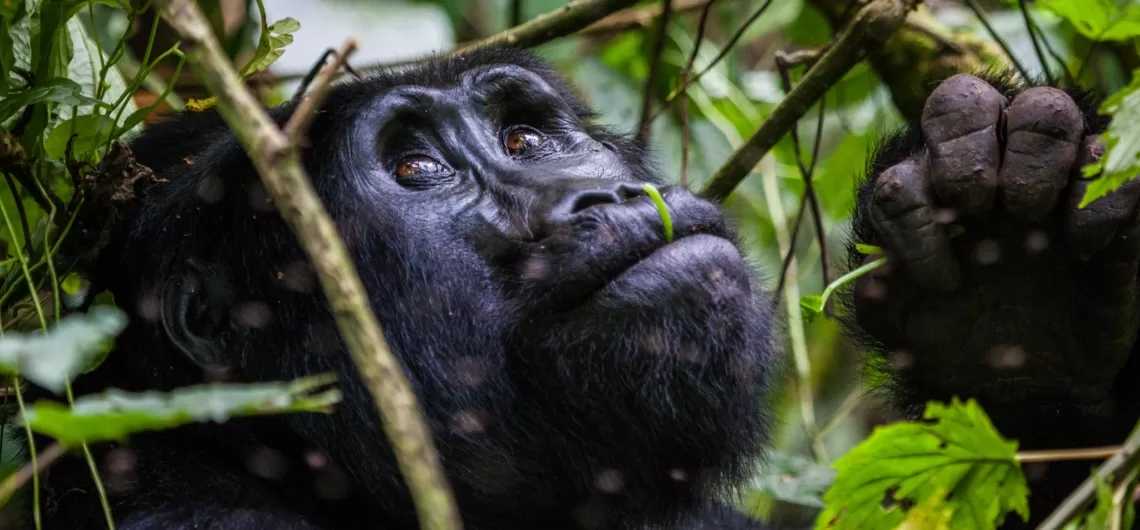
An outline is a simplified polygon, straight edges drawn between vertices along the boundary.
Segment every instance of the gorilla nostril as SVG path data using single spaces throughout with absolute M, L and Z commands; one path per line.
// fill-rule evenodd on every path
M 621 203 L 623 199 L 614 192 L 609 190 L 591 190 L 582 192 L 575 197 L 571 208 L 571 214 L 578 213 L 594 206 L 609 204 L 617 204 Z

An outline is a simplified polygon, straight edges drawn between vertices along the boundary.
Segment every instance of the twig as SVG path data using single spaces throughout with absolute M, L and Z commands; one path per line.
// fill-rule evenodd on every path
M 690 84 L 698 80 L 718 64 L 728 53 L 732 51 L 736 44 L 750 26 L 754 22 L 764 13 L 773 2 L 773 0 L 768 0 L 749 17 L 726 42 L 723 46 L 720 51 L 707 66 L 694 76 L 690 78 L 686 78 L 682 85 L 671 92 L 665 100 L 665 105 L 651 116 L 650 121 L 654 120 L 674 99 L 684 92 Z
M 320 73 L 326 65 L 328 57 L 337 53 L 337 50 L 333 48 L 327 48 L 313 65 L 310 70 L 302 79 L 293 95 L 293 99 L 300 99 L 308 90 L 312 84 L 318 73 Z M 363 76 L 345 61 L 342 66 L 345 72 L 355 76 L 358 80 L 362 80 Z
M 657 32 L 655 37 L 654 48 L 650 61 L 650 69 L 645 84 L 637 138 L 641 143 L 646 143 L 649 137 L 651 122 L 650 117 L 664 54 L 666 48 L 668 25 L 671 20 L 673 12 L 673 5 L 671 0 L 664 0 L 662 13 L 658 20 Z
M 301 101 L 283 128 L 284 131 L 294 145 L 301 145 L 303 138 L 318 110 L 325 100 L 331 87 L 332 81 L 346 63 L 348 58 L 358 47 L 358 43 L 355 38 L 349 37 L 335 54 L 333 62 L 320 70 L 315 79 L 312 91 L 305 97 Z
M 1029 12 L 1025 9 L 1024 15 L 1027 25 L 1027 29 L 1041 39 L 1041 43 L 1044 47 L 1045 51 L 1056 61 L 1070 86 L 1077 86 L 1076 80 L 1065 61 L 1054 48 L 1047 37 L 1033 18 Z M 1047 67 L 1045 72 L 1049 73 Z
M 655 20 L 664 13 L 664 2 L 649 5 L 629 8 L 618 11 L 582 29 L 578 34 L 585 35 L 616 33 L 637 28 L 649 28 Z M 671 3 L 673 14 L 680 14 L 707 6 L 717 0 L 675 0 Z
M 1103 447 L 1070 449 L 1023 451 L 1018 452 L 1015 457 L 1018 462 L 1046 462 L 1103 459 L 1110 457 L 1122 449 L 1121 445 Z
M 34 465 L 29 462 L 7 478 L 0 485 L 0 500 L 6 500 L 35 476 L 41 473 L 60 458 L 67 453 L 67 449 L 58 442 L 53 444 L 38 454 Z
M 359 374 L 376 403 L 384 432 L 391 445 L 415 506 L 421 528 L 428 530 L 448 530 L 461 528 L 458 511 L 442 470 L 432 437 L 423 419 L 417 399 L 399 362 L 390 351 L 377 319 L 370 309 L 362 284 L 346 248 L 304 169 L 298 149 L 270 118 L 260 103 L 245 86 L 226 57 L 198 6 L 191 0 L 159 0 L 160 14 L 180 36 L 188 59 L 217 101 L 217 108 L 252 161 L 279 212 L 292 228 L 312 262 L 341 334 Z
M 574 0 L 562 7 L 539 16 L 528 22 L 483 39 L 462 44 L 457 49 L 500 45 L 524 48 L 528 48 L 578 31 L 609 14 L 636 3 L 636 0 Z
M 817 238 L 821 254 L 821 267 L 823 278 L 823 286 L 831 285 L 830 261 L 820 205 L 813 183 L 814 172 L 819 156 L 825 112 L 826 96 L 825 92 L 819 103 L 816 131 L 814 139 L 811 162 L 805 165 L 800 144 L 798 130 L 798 123 L 791 128 L 790 133 L 797 162 L 805 188 L 804 195 L 811 210 Z M 788 93 L 791 89 L 790 66 L 782 61 L 782 56 L 777 54 L 776 61 L 784 91 Z M 795 243 L 793 240 L 790 252 L 794 252 Z
M 1047 81 L 1050 86 L 1055 85 L 1055 81 L 1051 72 L 1044 53 L 1038 40 L 1037 34 L 1034 29 L 1034 25 L 1031 20 L 1024 0 L 1018 0 L 1018 4 L 1028 33 L 1036 55 Z
M 1061 530 L 1090 503 L 1095 496 L 1096 485 L 1099 480 L 1103 480 L 1114 487 L 1118 486 L 1140 463 L 1140 424 L 1138 424 L 1115 454 L 1105 461 L 1095 474 L 1082 482 L 1036 529 L 1041 530 Z
M 1030 82 L 1031 78 L 1025 68 L 1012 52 L 1012 50 L 989 23 L 981 7 L 978 5 L 976 0 L 966 0 L 967 5 L 973 12 L 978 20 L 983 26 L 991 38 L 1000 46 L 1002 50 L 1026 82 Z
M 523 12 L 523 0 L 512 0 L 510 7 L 510 26 L 517 26 L 522 24 L 524 15 Z
M 798 84 L 792 89 L 750 139 L 733 153 L 731 158 L 710 179 L 702 192 L 703 196 L 722 201 L 766 154 L 824 94 L 870 51 L 882 45 L 902 24 L 907 13 L 917 4 L 918 0 L 873 0 L 858 12 L 848 27 L 840 34 Z
M 701 11 L 692 51 L 681 74 L 682 83 L 687 83 L 703 41 L 709 17 L 716 0 L 708 0 Z M 680 181 L 682 186 L 688 188 L 688 169 L 690 136 L 688 114 L 688 102 L 682 98 L 679 106 L 682 138 L 681 171 Z

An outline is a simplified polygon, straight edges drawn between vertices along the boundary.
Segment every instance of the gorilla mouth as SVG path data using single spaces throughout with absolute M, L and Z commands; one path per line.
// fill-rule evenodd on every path
M 748 267 L 742 255 L 733 242 L 718 233 L 695 232 L 659 247 L 643 258 L 636 261 L 616 274 L 596 293 L 603 296 L 609 293 L 638 293 L 676 287 L 678 283 L 703 284 L 709 282 L 722 283 L 727 282 L 743 285 L 749 284 Z

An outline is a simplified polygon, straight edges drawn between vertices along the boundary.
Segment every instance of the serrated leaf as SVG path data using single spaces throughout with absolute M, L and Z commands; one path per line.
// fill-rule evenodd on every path
M 64 390 L 66 383 L 89 367 L 93 360 L 107 349 L 111 340 L 126 327 L 127 319 L 123 312 L 113 307 L 95 306 L 86 314 L 79 313 L 65 316 L 45 334 L 38 332 L 27 333 L 11 332 L 0 337 L 0 371 L 22 375 L 30 381 L 47 389 L 58 393 Z
M 926 501 L 917 505 L 907 512 L 906 518 L 896 530 L 952 530 L 950 524 L 953 514 L 953 508 L 945 503 L 946 497 L 946 490 L 939 490 Z
M 823 494 L 833 482 L 836 474 L 834 470 L 801 456 L 778 453 L 771 453 L 765 462 L 762 471 L 753 481 L 749 488 L 748 495 L 760 495 L 786 502 L 805 506 L 821 508 L 825 506 L 822 499 Z
M 27 408 L 20 418 L 34 431 L 51 436 L 66 444 L 75 444 L 80 442 L 123 441 L 133 433 L 166 429 L 194 422 L 223 422 L 232 417 L 302 412 L 328 413 L 342 397 L 338 389 L 317 390 L 336 381 L 335 374 L 324 374 L 281 383 L 225 384 L 202 385 L 178 389 L 168 393 L 152 392 L 130 393 L 115 389 L 77 399 L 73 406 L 53 401 L 39 401 Z
M 267 25 L 265 9 L 262 0 L 256 0 L 260 12 L 261 30 L 257 48 L 251 60 L 241 69 L 240 74 L 243 78 L 266 69 L 282 55 L 286 46 L 293 42 L 293 34 L 300 29 L 300 23 L 296 20 L 288 17 L 276 22 L 271 25 Z
M 77 158 L 96 149 L 105 142 L 113 131 L 113 118 L 108 116 L 93 114 L 79 116 L 63 121 L 52 130 L 45 143 L 45 152 L 51 158 L 62 159 L 66 153 L 67 145 L 72 135 L 77 135 L 72 145 L 72 156 Z
M 1067 20 L 1083 35 L 1093 40 L 1106 40 L 1123 41 L 1140 35 L 1140 5 L 1131 0 L 1037 0 L 1036 5 Z
M 27 106 L 43 102 L 52 102 L 67 105 L 89 105 L 97 103 L 97 101 L 82 94 L 82 88 L 75 82 L 69 79 L 61 78 L 53 78 L 28 89 L 21 91 L 0 101 L 0 123 L 11 117 Z
M 1132 80 L 1130 84 L 1106 100 L 1099 109 L 1100 113 L 1112 116 L 1109 126 L 1101 136 L 1106 145 L 1105 153 L 1098 161 L 1083 168 L 1084 175 L 1090 177 L 1101 175 L 1090 183 L 1078 207 L 1082 208 L 1097 199 L 1106 195 L 1140 174 L 1140 69 L 1134 71 Z
M 952 511 L 949 527 L 958 530 L 995 529 L 1011 510 L 1028 519 L 1028 490 L 1023 473 L 1015 457 L 1018 443 L 1003 439 L 978 404 L 972 398 L 964 404 L 956 398 L 948 405 L 930 402 L 923 417 L 930 423 L 902 422 L 876 428 L 872 435 L 832 465 L 838 472 L 834 486 L 823 497 L 828 506 L 817 518 L 815 529 L 886 530 L 896 528 L 905 521 L 909 511 L 907 505 L 923 504 L 943 491 L 948 497 L 944 504 Z

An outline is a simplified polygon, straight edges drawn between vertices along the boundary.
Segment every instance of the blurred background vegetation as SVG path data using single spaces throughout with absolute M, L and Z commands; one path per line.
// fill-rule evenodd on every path
M 862 353 L 844 341 L 841 330 L 832 319 L 801 319 L 799 297 L 823 291 L 825 269 L 842 271 L 854 190 L 877 140 L 920 113 L 925 94 L 940 79 L 956 71 L 1017 66 L 1032 76 L 1074 79 L 1107 95 L 1121 89 L 1140 62 L 1134 40 L 1100 41 L 1058 14 L 1058 0 L 927 0 L 882 51 L 856 66 L 801 120 L 798 130 L 802 167 L 790 136 L 786 136 L 726 203 L 756 263 L 766 271 L 770 289 L 777 286 L 783 259 L 793 250 L 782 292 L 791 378 L 779 390 L 775 464 L 756 481 L 757 494 L 745 499 L 750 510 L 781 521 L 810 521 L 814 480 L 825 486 L 830 480 L 825 465 L 864 438 L 873 426 L 889 420 L 859 363 Z M 855 0 L 720 0 L 712 3 L 703 31 L 698 26 L 709 0 L 674 0 L 674 13 L 667 24 L 660 69 L 653 87 L 646 88 L 654 56 L 661 2 L 644 2 L 606 18 L 574 36 L 543 44 L 534 51 L 555 64 L 610 126 L 632 134 L 638 130 L 646 93 L 659 109 L 677 86 L 700 35 L 693 72 L 707 71 L 653 120 L 648 136 L 666 178 L 698 188 L 761 123 L 786 94 L 781 69 L 794 84 L 804 65 L 782 68 L 778 59 L 825 45 L 861 4 Z M 350 64 L 361 73 L 449 51 L 458 44 L 487 36 L 565 5 L 564 0 L 264 0 L 268 22 L 290 17 L 301 23 L 284 53 L 270 68 L 247 79 L 269 104 L 287 100 L 323 53 L 352 35 L 361 43 Z M 147 51 L 154 10 L 126 11 L 97 2 L 78 17 L 88 38 L 110 54 L 124 33 L 132 35 L 118 65 L 126 79 L 132 78 Z M 253 0 L 200 0 L 238 67 L 254 56 L 262 16 Z M 179 70 L 176 56 L 161 61 L 133 95 L 135 108 L 146 108 L 157 101 L 169 81 L 175 79 L 175 92 L 145 119 L 149 122 L 207 93 L 189 70 Z M 805 203 L 803 169 L 810 171 L 819 203 L 825 247 L 821 247 L 810 211 L 797 231 L 795 222 Z M 174 33 L 159 22 L 152 50 L 168 50 L 177 42 Z M 1132 9 L 1134 0 L 1098 0 L 1087 4 Z

